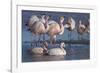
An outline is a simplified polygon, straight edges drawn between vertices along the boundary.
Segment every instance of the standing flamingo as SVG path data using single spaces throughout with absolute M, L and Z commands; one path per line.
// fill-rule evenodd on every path
M 81 35 L 81 39 L 82 39 L 82 35 L 86 32 L 89 33 L 90 31 L 89 27 L 90 29 L 89 24 L 89 23 L 86 25 L 83 24 L 81 20 L 79 22 L 79 26 L 77 31 L 79 31 L 77 32 Z
M 78 30 L 77 30 L 80 35 L 81 35 L 81 39 L 83 34 L 84 33 L 86 28 L 84 24 L 83 25 L 81 20 L 79 20 L 79 23 Z
M 68 31 L 69 31 L 68 36 L 69 41 L 71 41 L 71 34 L 72 32 L 75 28 L 76 23 L 74 19 L 72 17 L 68 17 L 68 18 L 67 22 L 65 26 L 66 26 Z M 69 44 L 69 48 L 71 48 L 71 44 Z
M 71 41 L 71 33 L 75 28 L 76 22 L 75 21 L 72 17 L 68 17 L 68 20 L 66 26 L 69 31 L 69 32 L 68 36 L 70 41 Z
M 49 28 L 49 25 L 47 25 L 48 17 L 46 17 L 43 15 L 40 19 L 36 16 L 32 16 L 29 21 L 29 24 L 28 25 L 30 30 L 33 35 L 39 36 L 38 42 L 39 40 L 40 42 L 41 35 L 47 32 Z M 45 26 L 46 26 L 46 27 L 45 28 Z
M 64 24 L 63 26 L 64 17 L 60 17 L 60 21 L 59 24 L 56 22 L 54 21 L 50 22 L 52 21 L 48 21 L 49 27 L 49 29 L 47 33 L 50 37 L 50 40 L 51 44 L 55 42 L 56 40 L 56 35 L 62 35 L 64 32 Z

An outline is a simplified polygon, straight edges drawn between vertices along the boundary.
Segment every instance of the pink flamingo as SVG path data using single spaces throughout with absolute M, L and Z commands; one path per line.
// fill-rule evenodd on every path
M 58 35 L 62 35 L 64 32 L 64 27 L 66 26 L 63 25 L 64 17 L 60 17 L 60 20 L 59 25 L 57 22 L 53 21 L 48 21 L 49 27 L 49 29 L 47 33 L 50 37 L 50 40 L 51 44 L 55 42 L 56 40 L 56 36 Z
M 49 28 L 49 25 L 47 25 L 47 20 L 48 22 L 49 17 L 43 15 L 40 19 L 36 16 L 32 16 L 29 21 L 29 24 L 28 25 L 30 30 L 33 35 L 38 36 L 39 36 L 39 40 L 38 41 L 40 40 L 41 35 L 47 32 Z

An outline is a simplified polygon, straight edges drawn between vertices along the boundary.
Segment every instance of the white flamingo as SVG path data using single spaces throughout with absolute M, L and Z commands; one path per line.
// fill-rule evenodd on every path
M 32 53 L 34 55 L 43 55 L 47 54 L 47 43 L 45 41 L 43 44 L 43 47 L 37 47 L 30 49 L 29 48 L 30 53 Z
M 58 35 L 62 35 L 64 32 L 64 27 L 66 26 L 63 25 L 64 17 L 60 17 L 60 23 L 58 24 L 57 22 L 53 21 L 48 21 L 49 29 L 47 33 L 50 37 L 50 39 L 51 43 L 56 41 L 56 36 Z
M 74 19 L 72 17 L 68 17 L 67 24 L 65 25 L 69 31 L 70 31 L 68 35 L 69 39 L 70 41 L 71 39 L 71 33 L 75 28 L 76 23 Z
M 60 48 L 53 48 L 49 50 L 48 51 L 48 55 L 66 55 L 66 50 L 64 49 L 65 45 L 65 43 L 61 43 Z

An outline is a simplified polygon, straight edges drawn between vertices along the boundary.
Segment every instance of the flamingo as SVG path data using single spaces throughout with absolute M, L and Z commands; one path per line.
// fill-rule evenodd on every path
M 66 25 L 64 26 L 66 26 L 68 31 L 70 31 L 68 35 L 68 37 L 70 37 L 69 39 L 71 40 L 71 33 L 75 28 L 76 23 L 74 19 L 72 17 L 68 17 L 68 20 Z
M 75 28 L 76 23 L 74 19 L 72 17 L 68 17 L 67 24 L 66 22 L 65 26 L 69 32 L 68 35 L 69 41 L 71 41 L 71 34 L 72 32 Z M 69 48 L 71 48 L 71 45 L 69 43 Z
M 28 25 L 30 30 L 33 35 L 39 36 L 38 42 L 39 40 L 40 42 L 40 39 L 41 35 L 47 32 L 49 28 L 48 24 L 47 26 L 47 22 L 49 18 L 50 17 L 43 16 L 45 15 L 41 16 L 40 20 L 37 16 L 34 15 L 30 18 L 29 23 Z M 46 27 L 45 28 L 45 26 L 46 26 Z
M 88 18 L 88 22 L 86 26 L 86 31 L 89 35 L 90 31 L 90 20 Z
M 79 26 L 77 32 L 78 30 L 78 32 L 81 36 L 82 37 L 82 36 L 85 32 L 89 33 L 90 32 L 89 25 L 90 24 L 84 25 L 81 20 L 79 20 Z M 83 38 L 81 38 L 81 39 L 82 39 Z
M 65 43 L 63 41 L 60 46 L 60 48 L 53 48 L 49 50 L 48 51 L 48 55 L 66 55 L 66 50 L 62 47 L 65 47 Z
M 30 49 L 29 50 L 30 53 L 34 55 L 43 55 L 47 54 L 47 43 L 45 41 L 43 44 L 43 47 L 37 47 Z
M 59 24 L 55 21 L 48 21 L 49 29 L 47 33 L 50 37 L 51 44 L 56 41 L 56 35 L 62 35 L 64 32 L 64 27 L 66 26 L 63 25 L 64 17 L 60 17 L 60 23 Z

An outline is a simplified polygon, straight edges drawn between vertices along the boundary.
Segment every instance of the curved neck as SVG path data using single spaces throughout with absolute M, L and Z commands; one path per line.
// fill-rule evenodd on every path
M 64 28 L 63 23 L 64 19 L 60 19 L 59 25 L 60 27 L 61 32 L 58 34 L 62 35 L 64 32 Z
M 64 26 L 62 25 L 60 25 L 60 30 L 62 31 L 58 34 L 62 35 L 64 32 Z
M 63 50 L 64 50 L 63 46 L 59 47 Z
M 49 20 L 48 18 L 45 18 L 45 22 L 44 27 L 45 25 L 45 31 L 47 32 L 49 29 L 48 19 Z
M 43 46 L 43 49 L 46 50 L 47 50 L 46 46 Z

